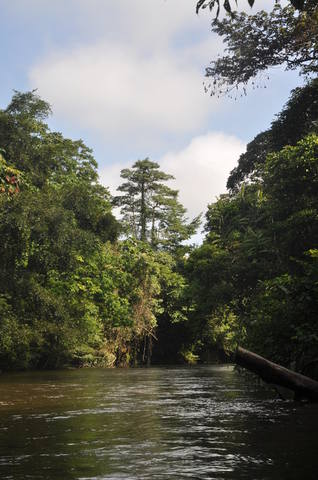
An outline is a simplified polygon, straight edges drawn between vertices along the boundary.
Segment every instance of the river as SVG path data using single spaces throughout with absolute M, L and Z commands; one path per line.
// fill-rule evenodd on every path
M 0 478 L 9 480 L 84 480 L 123 479 L 127 480 L 160 479 L 211 479 L 290 480 L 303 478 L 309 480 L 318 478 L 318 405 L 300 405 L 277 399 L 273 392 L 239 374 L 230 366 L 203 366 L 190 368 L 108 369 L 94 369 L 6 374 L 0 375 Z

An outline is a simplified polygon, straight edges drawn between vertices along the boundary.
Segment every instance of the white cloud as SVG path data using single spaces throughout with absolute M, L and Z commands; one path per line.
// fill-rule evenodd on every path
M 68 25 L 69 32 L 81 35 L 88 32 L 95 39 L 97 34 L 100 38 L 120 37 L 131 42 L 148 45 L 152 48 L 157 44 L 161 46 L 187 28 L 188 31 L 200 31 L 204 22 L 207 33 L 211 22 L 211 15 L 196 16 L 195 11 L 195 2 L 180 0 L 118 0 L 114 1 L 108 0 L 57 0 L 28 0 L 27 2 L 19 0 L 1 0 L 1 5 L 13 16 L 24 19 L 27 24 L 33 23 L 39 27 L 39 21 L 43 24 L 49 25 L 52 20 L 57 30 L 61 26 Z
M 178 152 L 167 153 L 160 161 L 162 169 L 174 175 L 176 180 L 176 186 L 179 190 L 180 201 L 186 206 L 190 216 L 194 216 L 206 210 L 208 204 L 214 201 L 221 193 L 225 193 L 226 189 L 226 183 L 229 173 L 235 166 L 240 155 L 245 149 L 245 144 L 237 138 L 221 132 L 211 132 L 194 138 L 186 148 Z
M 54 56 L 33 68 L 30 75 L 31 85 L 39 88 L 39 93 L 53 105 L 56 114 L 81 127 L 97 130 L 102 133 L 106 141 L 127 141 L 147 148 L 160 136 L 194 131 L 204 124 L 211 106 L 203 92 L 201 74 L 195 67 L 170 52 L 148 56 L 144 55 L 128 46 L 123 47 L 109 44 L 102 44 L 92 47 L 83 47 Z
M 195 135 L 201 131 L 211 113 L 217 110 L 217 101 L 206 96 L 202 86 L 205 65 L 216 52 L 222 49 L 221 43 L 212 36 L 209 30 L 210 17 L 195 15 L 195 5 L 181 0 L 128 0 L 119 0 L 112 2 L 93 0 L 89 3 L 83 0 L 70 0 L 67 9 L 71 11 L 70 4 L 74 6 L 74 22 L 77 26 L 77 41 L 69 41 L 68 47 L 50 47 L 43 58 L 35 63 L 29 72 L 30 88 L 38 88 L 40 95 L 51 103 L 57 119 L 78 128 L 99 132 L 105 143 L 125 142 L 143 151 L 152 151 L 160 145 L 175 136 L 188 134 Z M 30 4 L 49 15 L 63 18 L 63 2 L 42 2 L 33 0 Z M 92 40 L 88 41 L 84 31 L 89 28 L 92 33 Z
M 239 155 L 245 150 L 245 146 L 238 138 L 219 132 L 211 132 L 197 137 L 196 137 L 182 150 L 165 154 L 162 158 L 156 160 L 160 165 L 161 169 L 167 173 L 174 175 L 175 179 L 172 186 L 179 190 L 179 198 L 182 204 L 187 208 L 189 217 L 192 218 L 201 212 L 205 212 L 208 204 L 214 201 L 221 193 L 225 193 L 226 189 L 226 181 L 230 171 L 236 166 Z M 114 164 L 101 170 L 100 175 L 102 183 L 109 187 L 112 194 L 116 194 L 116 188 L 121 184 L 120 174 L 120 170 L 124 168 L 131 167 L 132 163 L 125 162 L 121 164 Z

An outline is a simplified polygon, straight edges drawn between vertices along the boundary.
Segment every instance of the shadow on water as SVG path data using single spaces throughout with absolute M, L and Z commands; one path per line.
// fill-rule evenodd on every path
M 245 479 L 307 479 L 317 479 L 317 449 L 318 405 L 299 405 L 277 399 L 272 392 L 239 375 L 231 366 L 203 366 L 192 368 L 168 368 L 58 371 L 2 375 L 0 379 L 0 478 L 13 480 L 28 479 L 54 480 L 93 479 Z

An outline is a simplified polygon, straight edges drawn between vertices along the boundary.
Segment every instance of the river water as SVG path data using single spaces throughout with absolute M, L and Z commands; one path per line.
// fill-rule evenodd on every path
M 216 479 L 287 480 L 300 479 L 309 480 L 318 478 L 318 405 L 300 405 L 277 399 L 274 393 L 235 372 L 231 366 L 204 366 L 191 368 L 107 369 L 87 369 L 51 372 L 20 373 L 0 376 L 0 479 L 16 480 L 39 479 L 43 480 L 162 479 Z

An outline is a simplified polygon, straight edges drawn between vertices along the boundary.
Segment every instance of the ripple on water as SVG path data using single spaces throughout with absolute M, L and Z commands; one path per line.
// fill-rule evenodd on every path
M 178 479 L 271 480 L 304 478 L 308 480 L 316 479 L 316 468 L 313 464 L 316 457 L 316 438 L 318 411 L 316 407 L 297 407 L 293 404 L 276 399 L 271 392 L 251 383 L 227 367 L 205 367 L 190 369 L 174 368 L 139 370 L 92 370 L 21 376 L 16 379 L 0 378 L 0 478 L 19 480 L 28 478 L 46 480 L 89 480 L 120 479 L 157 480 Z

